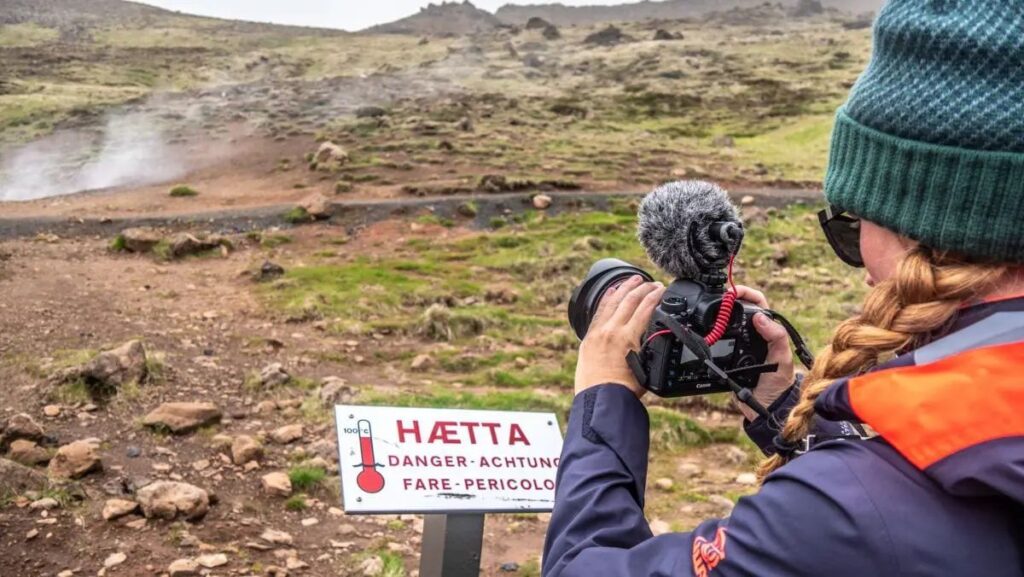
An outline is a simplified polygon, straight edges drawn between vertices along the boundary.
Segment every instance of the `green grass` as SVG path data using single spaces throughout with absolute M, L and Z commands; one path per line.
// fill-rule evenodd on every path
M 309 491 L 317 487 L 326 476 L 326 472 L 323 468 L 300 465 L 291 468 L 288 473 L 293 489 L 299 491 Z
M 287 510 L 295 512 L 300 512 L 306 510 L 308 507 L 307 498 L 305 494 L 299 493 L 291 496 L 285 501 L 284 505 Z
M 302 207 L 296 206 L 285 212 L 282 216 L 283 220 L 291 224 L 297 224 L 310 222 L 312 219 L 306 209 Z
M 59 31 L 55 29 L 41 26 L 34 23 L 23 23 L 0 26 L 0 47 L 30 47 L 48 43 L 55 41 L 59 36 Z
M 191 197 L 198 196 L 199 192 L 193 188 L 187 185 L 177 185 L 170 189 L 169 196 L 176 198 Z

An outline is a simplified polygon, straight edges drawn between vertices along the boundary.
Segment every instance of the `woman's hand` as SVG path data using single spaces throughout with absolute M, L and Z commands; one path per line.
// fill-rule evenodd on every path
M 616 383 L 624 385 L 641 398 L 646 391 L 637 381 L 625 359 L 630 350 L 637 350 L 650 322 L 653 311 L 660 302 L 665 289 L 661 283 L 643 283 L 642 277 L 634 276 L 608 291 L 600 302 L 589 327 L 587 334 L 580 347 L 575 379 L 575 394 L 604 383 Z
M 768 345 L 767 364 L 778 364 L 778 371 L 761 375 L 757 386 L 753 392 L 755 399 L 767 408 L 785 392 L 795 381 L 794 359 L 788 335 L 782 326 L 768 318 L 765 314 L 760 313 L 754 316 L 754 327 Z M 747 286 L 736 286 L 738 298 L 764 309 L 769 309 L 768 301 L 763 293 Z M 759 416 L 751 409 L 740 402 L 739 408 L 751 422 Z

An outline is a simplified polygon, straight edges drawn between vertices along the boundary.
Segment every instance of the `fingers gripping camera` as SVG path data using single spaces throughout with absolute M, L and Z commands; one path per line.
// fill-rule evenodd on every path
M 798 355 L 807 366 L 813 361 L 802 338 L 780 314 L 737 300 L 735 291 L 725 285 L 731 280 L 726 272 L 740 248 L 744 232 L 736 210 L 721 187 L 705 182 L 681 182 L 660 187 L 646 197 L 640 205 L 638 236 L 650 259 L 676 278 L 667 288 L 636 353 L 632 351 L 627 359 L 641 386 L 662 397 L 678 397 L 730 391 L 737 392 L 742 401 L 756 385 L 761 374 L 776 371 L 777 365 L 765 364 L 769 346 L 754 327 L 753 316 L 761 311 L 783 324 L 796 345 Z M 569 321 L 577 335 L 584 339 L 597 306 L 609 289 L 638 274 L 646 281 L 654 280 L 650 274 L 621 260 L 605 258 L 594 265 L 584 280 L 574 291 L 569 303 Z

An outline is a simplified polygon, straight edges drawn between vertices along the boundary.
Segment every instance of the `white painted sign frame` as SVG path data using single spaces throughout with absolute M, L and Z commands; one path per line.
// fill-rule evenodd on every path
M 554 503 L 554 483 L 563 440 L 557 417 L 552 413 L 337 405 L 335 409 L 343 508 L 347 514 L 387 514 L 410 513 L 443 514 L 550 512 Z

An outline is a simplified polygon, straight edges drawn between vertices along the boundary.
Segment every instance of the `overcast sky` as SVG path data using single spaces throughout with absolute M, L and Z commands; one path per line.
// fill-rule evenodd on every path
M 429 2 L 420 0 L 140 0 L 145 3 L 183 12 L 225 18 L 357 30 L 381 23 L 389 22 L 416 12 Z M 538 2 L 499 0 L 475 0 L 475 5 L 493 12 L 502 5 L 507 3 L 524 4 L 547 2 Z M 559 0 L 564 4 L 575 5 L 612 4 L 623 3 L 623 0 Z

